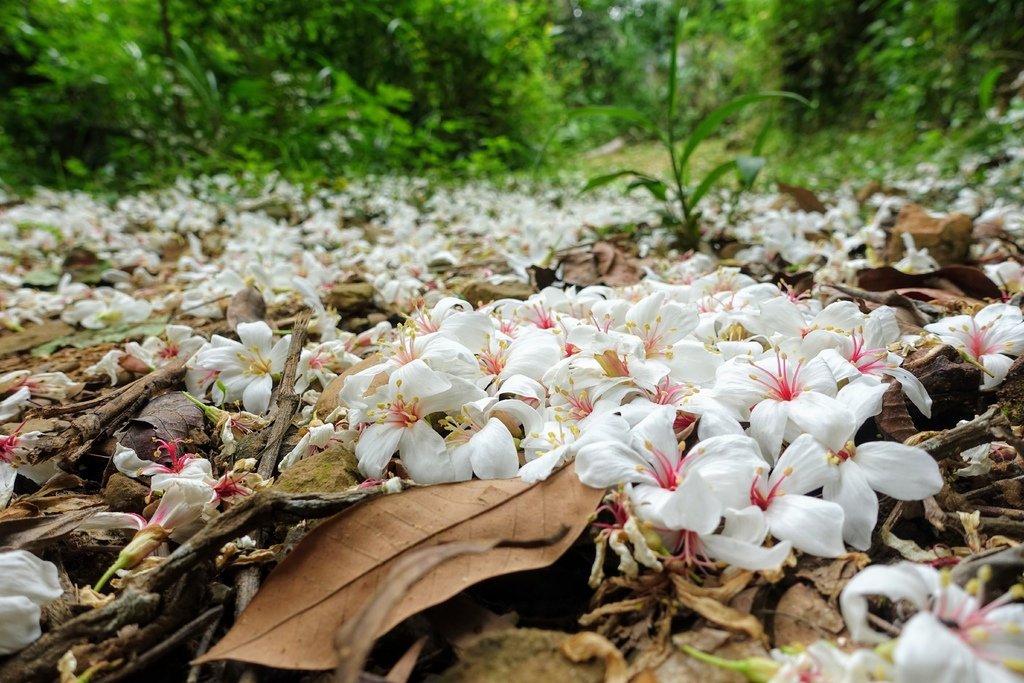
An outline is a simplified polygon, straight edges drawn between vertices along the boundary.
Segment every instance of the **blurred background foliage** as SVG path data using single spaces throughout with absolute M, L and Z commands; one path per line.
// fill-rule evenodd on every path
M 280 170 L 300 179 L 334 178 L 369 172 L 437 173 L 449 176 L 505 173 L 532 167 L 546 143 L 547 168 L 562 169 L 581 153 L 620 137 L 627 145 L 644 143 L 642 133 L 605 118 L 566 118 L 567 111 L 587 105 L 629 106 L 662 120 L 676 0 L 252 0 L 4 0 L 0 5 L 0 179 L 11 185 L 122 186 L 164 182 L 182 173 Z M 683 106 L 671 124 L 683 131 L 720 102 L 753 91 L 785 88 L 815 102 L 814 110 L 780 106 L 761 109 L 734 123 L 723 144 L 741 144 L 756 136 L 766 119 L 774 122 L 773 150 L 780 152 L 835 148 L 840 138 L 866 148 L 869 154 L 892 154 L 894 139 L 907 149 L 954 140 L 965 145 L 998 142 L 1003 131 L 986 112 L 1005 112 L 1019 91 L 1024 64 L 1024 3 L 1019 0 L 690 0 L 679 71 Z

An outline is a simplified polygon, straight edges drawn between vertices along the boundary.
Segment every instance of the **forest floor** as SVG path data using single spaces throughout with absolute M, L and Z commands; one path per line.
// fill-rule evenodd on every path
M 164 190 L 111 198 L 40 190 L 29 196 L 0 196 L 0 567 L 0 681 L 188 680 L 535 681 L 919 680 L 935 667 L 934 642 L 948 643 L 944 680 L 1018 680 L 1024 658 L 1024 617 L 1019 606 L 1024 540 L 1024 253 L 1024 148 L 996 156 L 966 159 L 956 174 L 921 165 L 911 177 L 849 182 L 827 191 L 782 185 L 760 193 L 717 193 L 702 204 L 702 249 L 680 254 L 656 204 L 617 188 L 585 195 L 562 185 L 442 187 L 412 178 L 380 178 L 307 189 L 273 178 L 183 180 Z M 614 153 L 648 172 L 661 170 L 651 150 L 632 148 Z

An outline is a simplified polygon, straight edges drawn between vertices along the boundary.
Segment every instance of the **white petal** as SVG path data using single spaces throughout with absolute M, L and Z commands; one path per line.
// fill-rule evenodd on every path
M 932 400 L 927 391 L 919 379 L 914 375 L 905 369 L 898 367 L 884 369 L 883 373 L 895 378 L 901 384 L 904 394 L 925 417 L 931 417 L 931 412 Z
M 246 348 L 259 350 L 265 353 L 271 349 L 273 345 L 273 332 L 267 323 L 262 321 L 257 322 L 239 323 L 236 329 L 236 331 L 241 342 Z
M 518 453 L 512 436 L 505 425 L 496 418 L 490 418 L 485 426 L 470 439 L 471 448 L 469 452 L 469 458 L 475 475 L 482 479 L 498 479 L 515 477 L 519 469 Z
M 882 409 L 883 398 L 888 386 L 876 378 L 860 374 L 858 378 L 840 390 L 836 397 L 837 401 L 851 412 L 854 418 L 851 422 L 853 429 L 846 439 L 852 439 L 856 430 L 868 419 L 880 413 Z
M 399 453 L 402 461 L 413 480 L 422 484 L 435 484 L 469 479 L 472 475 L 472 467 L 468 458 L 463 458 L 464 454 L 457 456 L 448 450 L 442 437 L 423 421 L 419 421 L 403 431 L 399 444 Z
M 0 462 L 0 510 L 6 508 L 12 496 L 17 473 L 15 469 L 6 463 Z
M 853 421 L 853 414 L 835 399 L 820 393 L 804 391 L 792 401 L 789 417 L 792 422 L 833 450 L 840 450 L 845 443 L 850 432 L 850 425 Z
M 856 447 L 856 452 L 853 459 L 862 470 L 865 477 L 874 490 L 900 500 L 919 500 L 939 492 L 944 484 L 937 462 L 923 449 L 892 442 L 869 442 Z
M 743 569 L 755 570 L 766 570 L 777 569 L 786 561 L 792 550 L 791 544 L 787 541 L 780 542 L 771 547 L 765 547 L 722 535 L 709 535 L 701 538 L 701 542 L 708 555 L 713 558 Z
M 756 405 L 751 413 L 750 420 L 750 435 L 759 443 L 762 452 L 772 463 L 777 458 L 780 450 L 787 422 L 790 415 L 790 403 L 766 398 Z
M 264 374 L 258 377 L 248 384 L 245 389 L 242 396 L 242 402 L 246 411 L 259 415 L 263 415 L 268 411 L 269 407 L 273 384 L 272 376 Z
M 14 653 L 26 647 L 40 637 L 41 631 L 39 620 L 41 615 L 40 606 L 22 596 L 0 597 L 0 645 L 0 656 Z
M 386 423 L 371 425 L 362 432 L 356 445 L 355 453 L 358 460 L 360 472 L 365 476 L 372 479 L 379 479 L 388 463 L 396 451 L 404 430 L 400 425 Z
M 789 540 L 796 549 L 820 557 L 837 557 L 846 551 L 842 542 L 843 510 L 838 504 L 802 495 L 783 495 L 773 499 L 765 513 L 772 535 L 782 540 Z
M 63 593 L 58 576 L 57 568 L 53 563 L 43 560 L 24 550 L 0 552 L 0 597 L 22 596 L 34 603 L 41 605 L 60 597 Z
M 681 485 L 669 495 L 661 509 L 654 512 L 663 520 L 666 527 L 673 530 L 686 529 L 702 535 L 711 533 L 718 525 L 721 518 L 721 504 L 699 474 L 693 473 L 688 475 Z
M 782 454 L 773 469 L 768 483 L 769 489 L 782 479 L 781 490 L 790 494 L 804 494 L 822 487 L 828 482 L 834 480 L 839 474 L 829 460 L 827 452 L 815 438 L 808 434 L 802 434 L 790 444 Z
M 983 374 L 982 389 L 990 389 L 1000 384 L 1005 378 L 1009 369 L 1013 362 L 1013 358 L 997 353 L 983 355 L 979 360 L 984 367 L 990 374 Z
M 930 597 L 930 587 L 922 572 L 908 561 L 893 566 L 877 565 L 869 566 L 853 577 L 844 588 L 840 597 L 840 606 L 843 617 L 854 641 L 867 644 L 875 644 L 884 642 L 890 638 L 873 630 L 867 623 L 868 606 L 866 596 L 883 595 L 894 601 L 906 600 L 919 609 L 927 608 Z M 937 577 L 937 572 L 930 570 Z
M 924 612 L 917 614 L 905 625 L 897 642 L 893 655 L 898 680 L 903 683 L 989 683 L 977 677 L 975 667 L 976 658 L 969 647 L 930 613 Z
M 587 444 L 579 448 L 576 459 L 576 468 L 577 474 L 583 483 L 594 488 L 604 488 L 613 487 L 626 482 L 645 483 L 656 486 L 656 481 L 646 470 L 651 465 L 632 448 L 620 442 L 599 441 L 595 443 Z
M 838 479 L 825 485 L 823 491 L 823 499 L 838 503 L 844 510 L 843 537 L 844 541 L 858 550 L 865 551 L 870 547 L 872 533 L 877 523 L 879 503 L 875 493 L 856 462 L 848 461 L 840 466 Z

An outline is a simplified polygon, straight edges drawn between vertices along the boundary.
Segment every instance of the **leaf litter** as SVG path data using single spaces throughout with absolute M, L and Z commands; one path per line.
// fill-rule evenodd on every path
M 307 195 L 280 182 L 171 236 L 134 226 L 133 247 L 113 233 L 99 252 L 72 228 L 54 224 L 72 257 L 50 273 L 29 239 L 13 242 L 22 257 L 5 282 L 0 358 L 5 503 L 0 515 L 0 547 L 28 550 L 54 563 L 67 591 L 43 611 L 42 637 L 0 659 L 0 678 L 30 681 L 65 675 L 117 681 L 163 666 L 169 680 L 228 680 L 239 670 L 217 664 L 227 660 L 291 670 L 296 681 L 338 668 L 339 680 L 417 680 L 432 674 L 536 678 L 526 663 L 543 652 L 579 680 L 642 681 L 795 675 L 827 666 L 900 680 L 914 673 L 890 654 L 909 643 L 937 603 L 921 603 L 909 612 L 872 600 L 869 622 L 890 644 L 868 649 L 853 595 L 886 596 L 890 585 L 874 568 L 937 577 L 970 600 L 1014 600 L 1023 567 L 1016 549 L 1024 534 L 1018 341 L 1022 271 L 1004 237 L 1019 229 L 1021 210 L 992 187 L 974 215 L 978 242 L 967 263 L 939 263 L 902 236 L 945 220 L 899 209 L 908 200 L 933 201 L 945 181 L 924 178 L 860 199 L 779 185 L 788 198 L 750 196 L 728 211 L 713 197 L 704 208 L 706 240 L 730 248 L 729 258 L 668 252 L 669 238 L 638 199 L 599 193 L 559 214 L 532 195 L 464 194 L 460 206 L 480 206 L 477 223 L 445 212 L 455 189 L 409 205 L 433 213 L 431 226 L 412 229 L 395 213 L 364 229 L 344 216 L 367 199 L 363 189 Z M 803 339 L 826 339 L 859 373 L 898 368 L 878 381 L 877 411 L 822 457 L 865 462 L 876 444 L 910 444 L 937 464 L 942 486 L 892 498 L 883 482 L 868 541 L 843 528 L 843 553 L 815 551 L 779 521 L 775 498 L 837 505 L 828 480 L 806 490 L 786 489 L 789 469 L 758 490 L 760 471 L 745 483 L 753 508 L 718 507 L 743 448 L 758 451 L 767 477 L 775 458 L 791 461 L 800 431 L 828 441 L 826 433 L 792 412 L 779 445 L 766 438 L 766 423 L 722 389 L 738 359 L 777 358 L 784 383 L 785 344 L 811 348 Z M 274 479 L 321 455 L 366 481 L 328 490 L 314 468 L 281 491 Z M 681 457 L 657 461 L 658 436 L 643 402 L 675 406 L 671 438 Z M 692 455 L 732 438 L 732 470 L 691 469 Z M 705 500 L 719 515 L 704 523 L 646 493 L 653 484 L 673 500 Z M 989 614 L 981 609 L 938 616 L 965 643 Z M 633 467 L 594 487 L 594 465 L 629 452 Z M 873 324 L 890 316 L 899 329 L 862 357 Z M 88 588 L 117 557 L 129 557 L 103 596 Z M 841 400 L 853 378 L 834 355 L 826 365 Z M 261 211 L 260 194 L 289 205 L 287 224 Z M 0 223 L 32 221 L 32 199 L 0 214 Z M 983 680 L 991 659 L 964 659 L 963 680 Z M 249 258 L 261 245 L 274 243 L 282 257 L 273 265 Z M 388 202 L 399 207 L 411 196 L 401 181 L 388 181 Z M 134 488 L 124 509 L 107 507 L 114 486 Z M 141 195 L 136 208 L 161 212 L 159 195 Z M 631 242 L 620 241 L 601 225 L 630 226 Z M 159 257 L 143 268 L 130 250 L 139 246 Z M 460 290 L 476 293 L 469 303 L 444 297 Z M 837 325 L 839 310 L 864 328 Z M 754 568 L 753 552 L 779 557 Z M 953 195 L 945 209 L 963 211 Z

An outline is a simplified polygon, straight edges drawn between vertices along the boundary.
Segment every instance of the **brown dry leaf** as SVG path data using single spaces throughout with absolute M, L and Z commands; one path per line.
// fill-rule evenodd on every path
M 609 242 L 596 242 L 589 251 L 574 250 L 564 256 L 559 263 L 562 273 L 562 280 L 567 283 L 582 286 L 601 284 L 612 286 L 625 286 L 635 284 L 644 276 L 642 270 L 624 250 Z
M 188 439 L 193 430 L 201 430 L 204 426 L 204 416 L 202 410 L 180 392 L 174 391 L 156 397 L 149 401 L 137 417 L 130 420 L 119 439 L 123 446 L 133 449 L 140 458 L 151 459 L 158 446 L 157 439 L 171 442 Z
M 813 192 L 805 188 L 789 185 L 778 181 L 777 186 L 779 192 L 788 195 L 794 199 L 801 210 L 806 212 L 827 213 L 827 208 L 817 197 Z
M 429 638 L 428 636 L 422 636 L 412 645 L 392 667 L 385 678 L 386 683 L 407 683 L 411 676 L 420 655 Z
M 901 444 L 918 433 L 908 409 L 902 386 L 897 382 L 891 382 L 889 386 L 883 395 L 881 412 L 875 417 L 875 423 L 884 436 Z
M 859 571 L 870 563 L 870 557 L 864 553 L 852 552 L 834 560 L 814 559 L 813 562 L 824 562 L 820 566 L 812 567 L 805 567 L 797 570 L 796 576 L 811 581 L 819 592 L 831 600 L 836 599 L 849 580 Z
M 326 417 L 338 407 L 338 397 L 348 378 L 352 375 L 379 364 L 382 360 L 377 354 L 373 354 L 348 368 L 329 382 L 321 394 L 315 406 L 315 413 L 321 417 Z M 371 384 L 371 390 L 375 389 L 380 383 L 375 379 Z M 385 376 L 382 383 L 386 383 L 386 373 L 381 373 Z
M 107 508 L 101 506 L 80 509 L 53 515 L 7 519 L 0 522 L 0 551 L 21 549 L 35 551 L 40 549 L 77 529 L 86 519 Z
M 338 625 L 357 615 L 370 597 L 380 590 L 396 561 L 417 548 L 449 541 L 507 537 L 533 539 L 547 537 L 567 525 L 570 531 L 559 543 L 543 548 L 496 548 L 484 554 L 458 557 L 407 592 L 403 603 L 381 625 L 378 636 L 407 617 L 439 603 L 481 580 L 517 571 L 545 567 L 560 556 L 585 526 L 605 492 L 582 485 L 572 464 L 533 486 L 518 479 L 463 482 L 419 488 L 363 502 L 321 524 L 276 568 L 228 634 L 199 662 L 229 659 L 291 669 L 331 669 L 337 665 L 333 637 Z
M 408 591 L 441 564 L 460 556 L 481 554 L 493 549 L 500 543 L 498 539 L 474 541 L 456 541 L 417 548 L 402 555 L 394 564 L 380 588 L 354 617 L 341 625 L 335 637 L 338 664 L 334 680 L 338 683 L 354 683 L 358 680 L 368 656 L 385 622 Z
M 59 320 L 46 321 L 39 325 L 28 326 L 23 330 L 16 333 L 0 336 L 0 358 L 38 347 L 40 345 L 58 338 L 67 336 L 75 332 L 75 328 Z
M 858 273 L 858 286 L 866 290 L 879 292 L 891 290 L 912 289 L 930 289 L 941 290 L 976 299 L 1001 299 L 1001 293 L 997 284 L 987 277 L 983 271 L 972 266 L 950 265 L 928 273 L 908 274 L 888 266 L 863 270 Z
M 235 330 L 239 323 L 266 321 L 266 305 L 262 295 L 258 289 L 253 286 L 249 286 L 235 294 L 228 303 L 226 314 L 226 321 L 231 330 Z
M 685 606 L 697 613 L 709 621 L 733 631 L 740 631 L 757 640 L 766 641 L 766 637 L 760 621 L 752 615 L 743 613 L 724 604 L 717 599 L 706 594 L 706 590 L 692 584 L 681 577 L 677 575 L 672 577 L 677 599 Z
M 579 663 L 593 659 L 603 659 L 605 663 L 605 676 L 604 683 L 628 683 L 629 679 L 627 664 L 622 654 L 616 646 L 604 636 L 593 632 L 580 632 L 569 638 L 561 644 L 560 650 L 572 663 Z
M 773 624 L 775 645 L 779 647 L 789 645 L 808 645 L 822 638 L 833 640 L 844 629 L 844 621 L 836 609 L 823 599 L 817 591 L 804 583 L 796 583 L 784 593 L 777 604 Z

